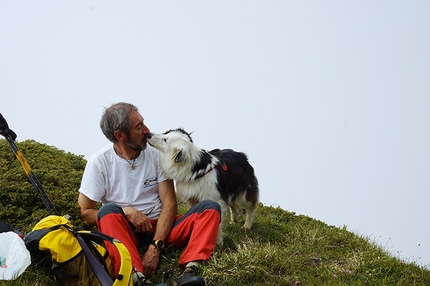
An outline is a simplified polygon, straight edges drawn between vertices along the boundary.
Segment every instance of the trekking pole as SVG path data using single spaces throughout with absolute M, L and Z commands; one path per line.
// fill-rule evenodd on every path
M 57 215 L 60 215 L 44 189 L 43 188 L 40 182 L 32 170 L 15 143 L 15 140 L 17 136 L 9 127 L 5 119 L 0 112 L 0 134 L 4 136 L 8 142 L 11 148 L 21 165 L 28 177 L 31 183 L 41 199 L 49 213 L 53 213 Z

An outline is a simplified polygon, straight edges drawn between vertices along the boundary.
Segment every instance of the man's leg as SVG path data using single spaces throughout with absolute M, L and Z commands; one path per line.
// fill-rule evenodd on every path
M 132 264 L 138 272 L 143 272 L 143 268 L 138 250 L 138 242 L 130 225 L 121 207 L 115 204 L 106 204 L 99 209 L 97 217 L 97 224 L 99 231 L 117 239 L 122 242 L 129 252 L 132 259 Z M 118 274 L 120 265 L 121 263 L 119 254 L 115 246 L 106 243 L 106 247 L 109 252 L 116 275 Z
M 221 221 L 221 206 L 215 201 L 206 200 L 199 203 L 192 207 L 183 215 L 179 217 L 175 222 L 167 240 L 167 245 L 171 245 L 176 248 L 186 247 L 179 261 L 179 267 L 184 268 L 189 262 L 200 261 L 208 261 L 215 249 L 216 241 L 219 225 Z

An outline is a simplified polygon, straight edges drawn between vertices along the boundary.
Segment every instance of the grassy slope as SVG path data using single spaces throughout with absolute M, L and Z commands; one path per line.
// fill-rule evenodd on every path
M 297 215 L 279 208 L 260 205 L 252 231 L 245 232 L 240 225 L 228 225 L 224 245 L 215 251 L 213 258 L 201 269 L 208 285 L 430 285 L 430 271 L 411 263 L 406 263 L 392 256 L 367 239 L 343 229 L 327 225 L 322 222 L 303 215 Z M 85 161 L 80 157 L 30 140 L 21 142 L 19 146 L 45 188 L 52 196 L 55 205 L 64 213 L 69 213 L 75 218 L 77 214 L 76 195 Z M 0 140 L 0 185 L 2 190 L 0 194 L 0 219 L 29 231 L 34 223 L 47 215 L 32 187 L 26 180 L 26 176 L 4 140 Z M 14 281 L 0 281 L 0 285 L 54 285 L 48 274 L 49 268 L 33 263 L 24 274 Z M 181 251 L 169 249 L 163 255 L 158 275 L 151 280 L 168 284 L 170 280 L 178 275 L 177 264 Z M 181 211 L 186 207 L 181 204 Z
M 430 285 L 430 272 L 412 264 L 407 264 L 389 255 L 379 247 L 365 239 L 346 230 L 327 225 L 320 221 L 272 207 L 260 207 L 256 222 L 252 231 L 245 234 L 238 225 L 229 225 L 225 249 L 216 252 L 213 259 L 204 270 L 209 283 L 213 285 L 367 285 Z
M 430 272 L 412 263 L 406 263 L 388 254 L 379 247 L 365 239 L 346 230 L 331 226 L 317 220 L 304 216 L 285 211 L 279 208 L 260 206 L 257 218 L 252 231 L 244 232 L 240 225 L 229 225 L 226 234 L 224 246 L 216 251 L 213 257 L 203 268 L 203 273 L 208 285 L 430 285 Z M 163 282 L 169 285 L 171 279 L 179 275 L 176 266 L 181 251 L 169 249 L 163 255 L 160 268 L 156 277 L 151 280 L 155 282 Z M 17 280 L 7 285 L 53 285 L 46 274 L 46 268 L 33 265 Z

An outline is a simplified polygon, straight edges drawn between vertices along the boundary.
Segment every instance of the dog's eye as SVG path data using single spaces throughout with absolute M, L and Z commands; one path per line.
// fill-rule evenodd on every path
M 162 139 L 164 140 L 162 141 L 167 142 L 167 139 L 165 138 Z

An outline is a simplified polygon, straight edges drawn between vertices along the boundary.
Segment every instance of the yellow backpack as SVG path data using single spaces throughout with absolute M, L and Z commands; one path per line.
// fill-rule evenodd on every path
M 32 256 L 42 253 L 46 253 L 50 254 L 53 263 L 51 271 L 59 285 L 74 285 L 129 286 L 133 285 L 131 277 L 132 271 L 132 264 L 130 255 L 126 247 L 119 241 L 100 232 L 76 229 L 66 217 L 51 215 L 38 222 L 31 232 L 25 236 L 24 241 Z M 119 273 L 115 278 L 113 272 L 113 266 L 108 252 L 104 246 L 105 243 L 111 243 L 116 247 L 121 257 L 121 264 Z

